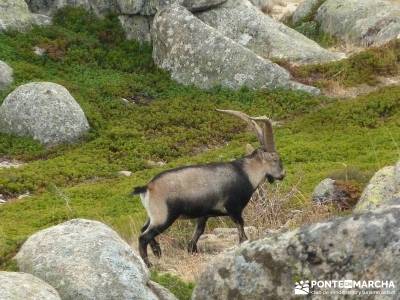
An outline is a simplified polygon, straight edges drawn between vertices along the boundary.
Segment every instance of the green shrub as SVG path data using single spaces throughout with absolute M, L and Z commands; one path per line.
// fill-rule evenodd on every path
M 151 275 L 151 279 L 156 282 L 167 288 L 169 290 L 180 300 L 187 300 L 191 299 L 192 292 L 194 288 L 194 284 L 192 283 L 188 283 L 184 282 L 178 277 L 168 274 L 161 274 L 156 272 L 152 272 Z
M 374 85 L 378 83 L 378 76 L 394 76 L 400 74 L 400 41 L 396 40 L 381 47 L 371 48 L 355 54 L 346 59 L 325 64 L 317 64 L 290 68 L 292 73 L 296 79 L 306 83 L 322 86 L 327 83 L 334 81 L 346 87 L 353 86 L 364 83 Z

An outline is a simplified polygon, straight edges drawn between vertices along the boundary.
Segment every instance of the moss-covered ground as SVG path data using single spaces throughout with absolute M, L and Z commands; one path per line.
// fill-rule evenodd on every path
M 129 196 L 132 187 L 144 183 L 161 170 L 187 164 L 229 160 L 242 156 L 246 142 L 257 146 L 255 137 L 247 131 L 245 125 L 230 117 L 217 114 L 215 108 L 239 109 L 254 115 L 268 115 L 284 124 L 276 130 L 277 148 L 281 154 L 288 176 L 282 184 L 288 188 L 301 178 L 301 191 L 307 200 L 314 186 L 322 179 L 331 174 L 344 174 L 349 170 L 358 174 L 362 184 L 375 171 L 385 165 L 394 163 L 400 155 L 400 86 L 388 87 L 368 95 L 349 100 L 338 100 L 312 96 L 303 93 L 279 90 L 271 91 L 254 91 L 248 90 L 230 91 L 218 88 L 208 91 L 183 86 L 172 81 L 167 74 L 153 66 L 150 46 L 124 40 L 122 30 L 114 16 L 100 20 L 78 9 L 65 9 L 56 14 L 54 25 L 44 28 L 35 28 L 25 33 L 0 33 L 0 59 L 10 64 L 15 72 L 15 83 L 6 91 L 0 92 L 0 103 L 16 86 L 33 81 L 51 81 L 65 86 L 80 104 L 88 117 L 91 127 L 90 133 L 77 144 L 46 149 L 33 140 L 0 134 L 0 157 L 25 161 L 26 165 L 17 169 L 0 170 L 0 194 L 10 197 L 29 191 L 33 196 L 0 206 L 0 269 L 16 269 L 11 259 L 23 241 L 34 232 L 69 219 L 79 217 L 99 220 L 110 225 L 130 243 L 135 238 L 146 215 L 138 199 Z M 322 71 L 329 78 L 341 71 L 350 83 L 369 80 L 368 74 L 379 74 L 381 65 L 387 61 L 380 56 L 366 54 L 333 64 L 300 70 L 305 77 Z M 193 285 L 180 282 L 178 278 L 153 272 L 153 278 L 171 288 L 183 299 L 188 298 Z M 119 177 L 117 172 L 126 169 L 133 172 L 132 177 Z M 35 46 L 45 49 L 47 53 L 39 57 L 32 51 Z M 306 204 L 294 198 L 290 206 L 300 209 Z M 396 58 L 393 62 L 393 68 L 398 68 L 398 51 Z M 167 163 L 155 167 L 150 161 Z

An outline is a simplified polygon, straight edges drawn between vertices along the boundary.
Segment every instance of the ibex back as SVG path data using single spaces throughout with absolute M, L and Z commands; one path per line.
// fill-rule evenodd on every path
M 238 117 L 250 124 L 257 136 L 261 146 L 249 155 L 231 162 L 189 166 L 170 170 L 161 173 L 155 177 L 145 186 L 135 188 L 132 194 L 140 194 L 141 200 L 148 214 L 148 218 L 141 231 L 142 233 L 139 238 L 139 252 L 146 264 L 150 266 L 147 254 L 147 247 L 149 242 L 155 256 L 161 256 L 161 249 L 155 237 L 169 227 L 179 217 L 197 219 L 197 224 L 192 238 L 188 246 L 188 252 L 197 252 L 197 240 L 203 234 L 208 217 L 228 216 L 234 221 L 238 228 L 239 238 L 240 243 L 247 239 L 244 229 L 244 222 L 242 216 L 242 212 L 256 189 L 267 179 L 272 183 L 275 179 L 282 180 L 285 174 L 279 155 L 276 153 L 271 120 L 266 117 L 250 117 L 242 112 L 229 110 L 217 110 Z

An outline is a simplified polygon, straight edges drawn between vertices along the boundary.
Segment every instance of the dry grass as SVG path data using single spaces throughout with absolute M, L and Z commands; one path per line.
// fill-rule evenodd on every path
M 293 185 L 290 190 L 286 190 L 279 183 L 272 186 L 265 182 L 254 194 L 244 213 L 248 225 L 256 227 L 259 233 L 259 237 L 265 236 L 269 231 L 283 231 L 304 225 L 328 219 L 337 215 L 337 208 L 333 206 L 324 206 L 313 204 L 300 192 L 301 180 L 299 180 L 297 184 Z M 293 203 L 297 203 L 296 208 L 293 207 Z

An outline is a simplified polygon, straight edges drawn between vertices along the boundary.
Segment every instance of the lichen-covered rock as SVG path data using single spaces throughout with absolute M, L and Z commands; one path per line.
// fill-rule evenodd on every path
M 228 0 L 184 0 L 180 2 L 178 2 L 178 3 L 186 8 L 190 11 L 192 12 L 196 12 L 208 10 L 217 7 L 222 4 L 226 2 Z
M 304 0 L 304 1 L 300 3 L 300 4 L 295 11 L 292 16 L 292 22 L 293 24 L 297 24 L 308 19 L 313 19 L 313 15 L 324 1 L 325 0 Z
M 359 186 L 347 181 L 335 180 L 328 178 L 326 178 L 319 183 L 315 188 L 312 195 L 312 199 L 314 203 L 319 204 L 331 204 L 335 205 L 342 210 L 348 209 L 352 209 L 356 204 L 360 198 L 361 192 Z
M 51 286 L 40 279 L 36 277 L 29 274 L 18 272 L 6 272 L 0 271 L 0 300 L 61 300 L 56 290 Z
M 9 65 L 4 62 L 0 60 L 0 90 L 4 90 L 5 89 L 11 85 L 13 81 L 13 71 L 11 67 Z
M 149 284 L 149 272 L 140 257 L 134 253 L 130 246 L 119 237 L 117 233 L 107 226 L 99 222 L 81 219 L 75 219 L 41 231 L 28 238 L 16 256 L 17 263 L 20 270 L 30 273 L 46 281 L 56 288 L 62 299 L 95 299 L 99 300 L 114 299 L 141 299 L 145 300 L 156 299 L 176 299 L 170 294 L 170 298 L 162 297 L 162 293 L 154 294 Z
M 84 113 L 79 105 L 67 90 L 62 86 L 54 83 L 46 82 L 33 82 L 19 87 L 8 95 L 0 107 L 0 132 L 22 136 L 29 136 L 38 141 L 46 145 L 53 145 L 73 142 L 88 131 L 89 125 Z
M 33 25 L 48 25 L 51 23 L 51 19 L 47 16 L 36 14 L 32 14 L 29 10 L 27 5 L 24 0 L 0 0 L 0 31 L 11 30 L 16 30 L 21 31 L 27 29 Z
M 153 2 L 150 0 L 117 0 L 119 11 L 121 14 L 126 16 L 131 15 L 139 14 L 142 10 L 142 9 L 146 2 Z
M 120 2 L 122 6 L 126 2 L 133 2 L 129 0 L 118 0 L 117 4 L 117 0 L 26 0 L 28 4 L 31 11 L 37 13 L 50 16 L 52 15 L 59 9 L 67 6 L 80 7 L 92 12 L 99 16 L 103 16 L 112 13 L 118 14 L 119 10 L 118 3 L 119 5 Z M 136 0 L 132 1 L 136 3 Z
M 397 194 L 400 196 L 400 161 L 394 166 L 388 166 L 383 168 L 374 174 L 367 186 L 364 190 L 358 203 L 354 210 L 357 212 L 360 212 L 374 209 L 377 207 L 384 205 Z
M 391 40 L 396 39 L 400 37 L 400 4 L 393 1 L 383 0 L 327 0 L 318 9 L 315 19 L 320 25 L 321 30 L 346 42 L 360 46 L 376 46 L 384 44 Z
M 209 299 L 297 299 L 294 290 L 296 280 L 349 280 L 362 281 L 375 280 L 392 282 L 395 287 L 400 281 L 400 260 L 398 255 L 400 235 L 400 197 L 391 200 L 387 207 L 363 214 L 347 217 L 303 227 L 283 234 L 279 234 L 249 243 L 245 243 L 238 247 L 215 258 L 202 275 L 197 283 L 192 299 L 196 300 Z M 376 290 L 396 293 L 396 289 L 381 287 Z M 312 299 L 326 299 L 326 295 L 313 294 Z M 336 290 L 322 289 L 314 288 L 318 292 L 338 291 Z M 397 295 L 389 295 L 387 299 L 396 299 Z M 340 297 L 332 299 L 343 299 Z
M 218 6 L 228 0 L 148 0 L 144 0 L 143 6 L 140 13 L 144 15 L 155 15 L 158 11 L 167 7 L 173 4 L 177 4 L 184 7 L 190 11 L 195 12 L 207 10 Z
M 178 5 L 173 5 L 162 10 L 155 16 L 152 29 L 153 43 L 153 59 L 158 66 L 170 72 L 173 79 L 187 85 L 194 85 L 200 88 L 207 89 L 217 86 L 221 86 L 234 89 L 244 86 L 255 89 L 264 88 L 283 88 L 296 89 L 318 94 L 318 89 L 292 81 L 289 73 L 284 69 L 268 60 L 263 59 L 249 50 L 225 36 L 215 29 L 205 24 L 183 7 Z
M 150 29 L 152 20 L 151 17 L 144 16 L 138 15 L 122 15 L 118 17 L 123 28 L 125 33 L 126 38 L 129 40 L 136 40 L 142 43 L 144 42 L 151 43 L 151 34 Z
M 104 16 L 111 13 L 114 14 L 128 16 L 136 15 L 151 16 L 155 15 L 157 11 L 166 7 L 174 3 L 177 3 L 185 7 L 189 10 L 194 12 L 201 11 L 213 8 L 225 2 L 227 0 L 26 0 L 31 11 L 47 15 L 52 15 L 59 9 L 66 6 L 81 7 L 94 13 L 99 16 Z
M 330 178 L 323 179 L 315 188 L 312 195 L 313 202 L 320 203 L 332 202 L 335 195 L 335 191 L 336 189 L 335 184 L 335 180 L 334 180 Z
M 305 36 L 268 16 L 263 13 L 246 0 L 229 0 L 227 3 L 215 9 L 206 11 L 198 14 L 197 15 L 202 21 L 216 29 L 224 35 L 233 40 L 264 58 L 282 60 L 298 64 L 317 63 L 327 62 L 342 59 L 345 54 L 331 52 L 323 48 L 313 41 L 305 37 Z

